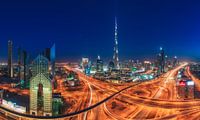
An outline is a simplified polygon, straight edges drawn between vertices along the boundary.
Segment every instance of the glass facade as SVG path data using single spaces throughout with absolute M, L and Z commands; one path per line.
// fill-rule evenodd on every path
M 48 64 L 48 59 L 41 55 L 39 55 L 33 62 L 33 76 L 30 82 L 30 114 L 35 115 L 39 115 L 41 110 L 38 110 L 38 108 L 40 104 L 38 104 L 38 96 L 40 96 L 40 98 L 43 98 L 43 103 L 41 108 L 44 108 L 42 109 L 42 113 L 44 116 L 48 116 L 52 115 L 52 88 L 51 81 L 49 77 Z M 42 86 L 42 95 L 38 95 L 39 87 L 41 84 Z

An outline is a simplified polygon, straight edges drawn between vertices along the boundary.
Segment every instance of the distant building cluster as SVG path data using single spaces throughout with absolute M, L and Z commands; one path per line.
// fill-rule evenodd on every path
M 80 64 L 80 70 L 85 73 L 85 74 L 101 80 L 109 81 L 118 83 L 125 82 L 137 81 L 150 80 L 172 69 L 178 65 L 179 65 L 179 62 L 176 56 L 172 58 L 169 58 L 165 53 L 163 48 L 160 48 L 160 51 L 155 60 L 146 60 L 142 61 L 138 60 L 128 60 L 120 62 L 118 60 L 119 66 L 120 67 L 116 67 L 115 59 L 112 60 L 108 62 L 103 61 L 100 56 L 97 57 L 96 62 L 91 61 L 89 58 L 82 58 L 82 60 Z M 116 53 L 115 52 L 114 50 L 114 56 Z
M 124 82 L 128 82 L 142 80 L 140 81 L 146 80 L 150 80 L 170 70 L 180 64 L 179 63 L 177 56 L 172 57 L 174 58 L 169 58 L 162 47 L 160 47 L 160 50 L 155 60 L 150 61 L 148 60 L 141 61 L 137 60 L 119 61 L 118 37 L 118 28 L 117 19 L 115 19 L 115 24 L 114 43 L 114 51 L 113 58 L 111 61 L 107 62 L 103 61 L 100 56 L 98 56 L 96 62 L 91 61 L 90 59 L 86 57 L 82 58 L 82 60 L 80 64 L 80 70 L 86 74 L 87 75 L 92 76 L 98 79 L 103 80 L 110 81 L 118 83 Z
M 159 75 L 166 72 L 171 69 L 175 67 L 179 64 L 179 62 L 176 55 L 175 57 L 174 55 L 174 58 L 170 59 L 169 56 L 167 56 L 163 48 L 161 46 L 160 48 L 160 52 L 157 56 L 157 59 L 155 65 L 157 69 L 157 74 Z

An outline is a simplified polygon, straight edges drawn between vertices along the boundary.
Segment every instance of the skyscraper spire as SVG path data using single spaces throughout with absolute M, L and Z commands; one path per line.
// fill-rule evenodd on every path
M 114 52 L 113 58 L 116 70 L 117 69 L 121 68 L 120 67 L 119 64 L 118 51 L 118 30 L 117 17 L 115 17 L 115 39 Z

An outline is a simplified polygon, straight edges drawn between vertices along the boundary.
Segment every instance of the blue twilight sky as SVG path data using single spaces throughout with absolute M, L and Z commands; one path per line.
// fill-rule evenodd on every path
M 169 55 L 173 56 L 175 55 L 185 57 L 200 58 L 200 1 L 186 0 L 108 0 L 4 0 L 0 0 L 0 59 L 7 59 L 7 40 L 12 38 L 14 45 L 14 51 L 19 46 L 20 46 L 33 54 L 39 53 L 42 49 L 51 46 L 55 41 L 57 49 L 57 59 L 67 59 L 71 60 L 78 59 L 83 56 L 94 58 L 98 55 L 100 55 L 105 59 L 111 59 L 113 54 L 114 34 L 114 19 L 117 15 L 119 28 L 119 53 L 120 59 L 131 58 L 142 58 L 153 57 L 158 51 L 160 46 L 163 46 Z

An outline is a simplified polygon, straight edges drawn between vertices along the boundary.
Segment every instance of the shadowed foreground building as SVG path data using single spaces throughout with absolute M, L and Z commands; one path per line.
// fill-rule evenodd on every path
M 51 81 L 49 77 L 48 64 L 48 59 L 41 55 L 39 55 L 33 62 L 33 77 L 31 78 L 30 85 L 30 114 L 35 115 L 51 116 L 52 114 L 52 88 Z
M 11 77 L 12 79 L 13 75 L 13 67 L 12 54 L 12 49 L 13 43 L 10 39 L 8 42 L 8 73 L 9 77 Z

